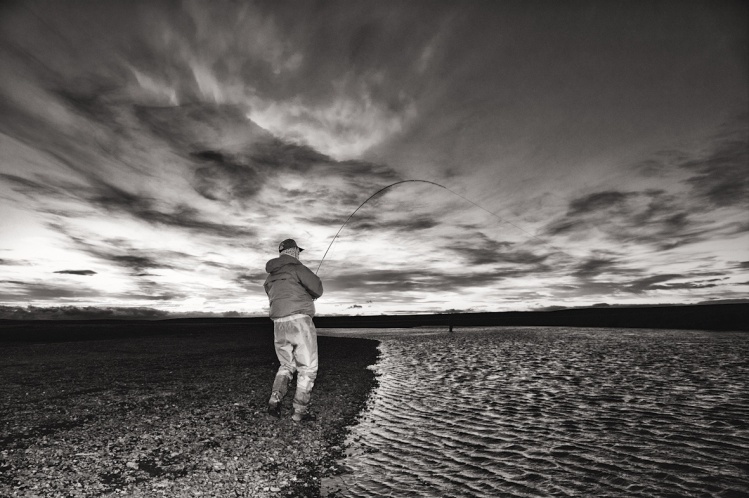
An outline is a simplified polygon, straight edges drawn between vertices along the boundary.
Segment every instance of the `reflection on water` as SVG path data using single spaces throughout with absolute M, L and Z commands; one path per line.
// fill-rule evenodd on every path
M 473 328 L 454 333 L 432 330 L 338 331 L 320 330 L 325 335 L 356 335 L 381 339 L 381 361 L 376 365 L 380 384 L 359 424 L 353 427 L 344 464 L 348 472 L 324 482 L 323 495 L 351 497 L 398 496 L 434 496 L 475 497 L 516 496 L 744 496 L 749 490 L 749 334 L 648 330 L 549 328 Z

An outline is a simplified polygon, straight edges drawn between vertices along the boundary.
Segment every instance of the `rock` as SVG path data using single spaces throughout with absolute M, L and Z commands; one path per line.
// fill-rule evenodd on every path
M 137 463 L 132 461 L 126 463 L 126 466 L 129 468 L 137 470 L 139 467 Z

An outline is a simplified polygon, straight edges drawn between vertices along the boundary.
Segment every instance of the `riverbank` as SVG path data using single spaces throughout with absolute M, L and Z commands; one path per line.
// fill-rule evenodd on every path
M 254 331 L 241 324 L 159 324 L 163 327 L 175 327 L 163 334 L 143 333 L 141 324 L 89 324 L 84 327 L 102 327 L 102 334 L 109 332 L 112 339 L 65 342 L 55 322 L 36 323 L 59 342 L 6 342 L 2 346 L 0 397 L 5 401 L 0 409 L 0 496 L 185 496 L 319 496 L 320 478 L 335 471 L 335 461 L 342 455 L 344 438 L 377 382 L 372 371 L 366 368 L 377 359 L 377 341 L 319 337 L 320 368 L 312 405 L 319 418 L 315 423 L 296 425 L 290 420 L 291 386 L 282 420 L 271 417 L 265 412 L 268 392 L 278 365 L 268 330 Z

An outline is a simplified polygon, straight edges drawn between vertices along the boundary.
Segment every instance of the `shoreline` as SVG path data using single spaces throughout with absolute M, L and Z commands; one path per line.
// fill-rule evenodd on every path
M 238 324 L 181 324 L 153 323 L 164 333 L 150 334 L 138 323 L 107 325 L 108 331 L 126 335 L 98 340 L 81 340 L 69 331 L 70 342 L 55 333 L 56 323 L 38 323 L 24 326 L 55 338 L 57 342 L 3 342 L 4 360 L 0 367 L 4 381 L 0 391 L 6 402 L 0 413 L 0 496 L 276 496 L 319 497 L 322 477 L 336 473 L 346 436 L 378 383 L 369 366 L 378 360 L 377 340 L 319 336 L 320 368 L 313 395 L 312 408 L 318 415 L 317 423 L 294 424 L 289 417 L 295 383 L 291 383 L 280 421 L 266 414 L 267 398 L 278 364 L 272 344 L 272 333 Z M 86 333 L 96 328 L 106 336 L 101 324 L 88 324 Z

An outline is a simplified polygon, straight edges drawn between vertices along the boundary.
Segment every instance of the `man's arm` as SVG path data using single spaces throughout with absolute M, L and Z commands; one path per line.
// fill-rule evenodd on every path
M 323 292 L 323 288 L 322 283 L 319 277 L 313 273 L 310 269 L 303 265 L 297 265 L 297 273 L 301 284 L 312 297 L 316 299 L 322 296 Z

